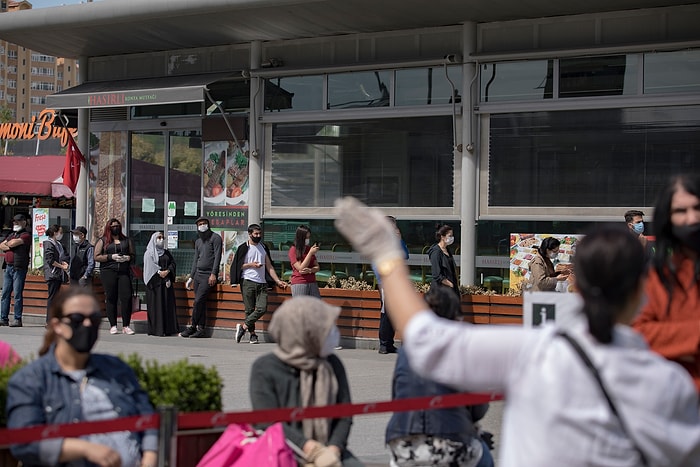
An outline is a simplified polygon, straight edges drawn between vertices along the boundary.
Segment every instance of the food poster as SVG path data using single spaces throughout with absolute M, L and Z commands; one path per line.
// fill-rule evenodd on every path
M 203 201 L 205 206 L 236 206 L 248 204 L 248 190 L 249 150 L 247 141 L 240 141 L 242 148 L 232 141 L 215 141 L 213 142 L 205 142 L 204 146 L 203 185 Z
M 248 237 L 247 230 L 237 231 L 226 230 L 213 228 L 213 231 L 221 236 L 223 241 L 222 254 L 220 267 L 219 280 L 223 283 L 230 283 L 231 266 L 232 266 L 235 253 L 239 245 L 247 241 Z
M 576 244 L 584 235 L 566 234 L 536 234 L 510 233 L 510 286 L 512 288 L 521 283 L 527 283 L 530 279 L 529 263 L 534 258 L 537 253 L 537 248 L 545 238 L 554 237 L 560 241 L 560 252 L 557 259 L 553 261 L 556 270 L 572 268 L 572 260 L 575 253 Z M 560 282 L 557 286 L 557 291 L 564 292 L 572 291 L 572 285 L 568 280 Z

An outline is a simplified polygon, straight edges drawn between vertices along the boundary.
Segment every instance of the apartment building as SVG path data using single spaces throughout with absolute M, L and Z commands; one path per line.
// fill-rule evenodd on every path
M 11 111 L 10 122 L 29 122 L 46 108 L 46 96 L 76 85 L 78 81 L 78 67 L 77 60 L 60 58 L 38 52 L 0 39 L 0 109 L 7 108 Z M 11 1 L 1 0 L 0 5 L 0 13 L 10 13 L 22 10 L 32 9 L 32 4 L 28 1 Z

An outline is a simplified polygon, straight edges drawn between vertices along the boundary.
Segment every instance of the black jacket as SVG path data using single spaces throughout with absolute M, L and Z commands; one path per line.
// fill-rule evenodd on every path
M 231 268 L 230 276 L 231 276 L 231 285 L 242 283 L 242 276 L 243 270 L 242 265 L 244 264 L 246 255 L 249 249 L 248 242 L 245 242 L 237 248 Z M 275 287 L 275 282 L 269 274 L 268 269 L 265 267 L 265 279 L 270 287 Z M 274 266 L 268 246 L 264 243 L 262 244 L 271 263 Z

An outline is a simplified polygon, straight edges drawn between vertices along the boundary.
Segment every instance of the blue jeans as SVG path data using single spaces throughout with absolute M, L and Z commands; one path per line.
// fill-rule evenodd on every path
M 11 293 L 13 293 L 15 302 L 14 307 L 14 317 L 17 321 L 22 319 L 23 303 L 23 290 L 25 283 L 27 269 L 17 269 L 11 265 L 6 265 L 2 293 L 0 312 L 0 319 L 5 321 L 9 319 L 9 313 L 11 298 Z

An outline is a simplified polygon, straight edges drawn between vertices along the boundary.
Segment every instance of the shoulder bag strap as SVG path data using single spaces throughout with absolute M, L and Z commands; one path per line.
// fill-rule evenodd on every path
M 632 443 L 634 448 L 639 454 L 641 464 L 645 467 L 649 465 L 646 457 L 633 438 L 624 420 L 615 405 L 597 369 L 592 362 L 579 343 L 567 333 L 563 331 L 558 331 L 557 334 L 569 342 L 569 343 L 582 360 L 598 384 L 605 398 L 612 413 L 618 420 L 623 431 Z

